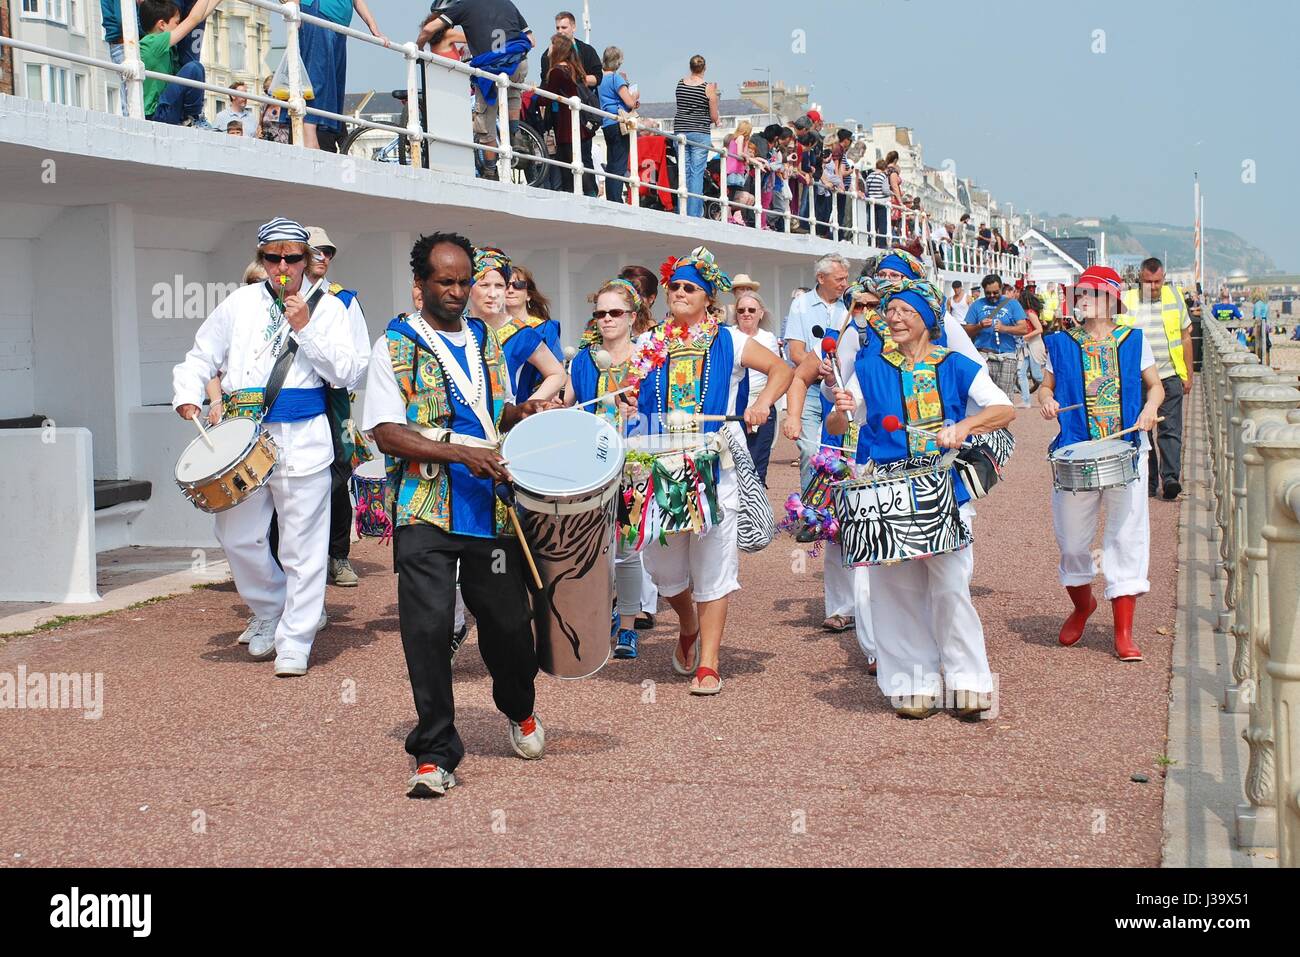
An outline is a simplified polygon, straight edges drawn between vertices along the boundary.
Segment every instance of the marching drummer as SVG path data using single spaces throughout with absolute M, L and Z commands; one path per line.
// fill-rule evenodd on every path
M 769 418 L 772 405 L 788 388 L 793 371 L 775 354 L 733 327 L 721 326 L 708 312 L 718 293 L 730 289 L 730 280 L 705 247 L 698 247 L 673 265 L 667 285 L 670 319 L 652 331 L 632 362 L 641 379 L 638 409 L 656 427 L 672 414 L 721 416 L 737 414 L 737 394 L 746 369 L 754 369 L 768 376 L 763 392 L 742 412 L 746 427 L 759 427 Z M 720 693 L 719 654 L 729 595 L 739 589 L 737 532 L 738 486 L 734 467 L 728 466 L 715 475 L 721 519 L 702 534 L 678 533 L 667 535 L 664 544 L 650 543 L 642 550 L 645 567 L 678 616 L 680 632 L 671 663 L 678 674 L 692 676 L 690 694 L 709 695 Z M 698 422 L 703 433 L 714 433 L 725 424 L 717 420 Z
M 406 793 L 417 798 L 441 795 L 456 784 L 454 772 L 465 752 L 455 726 L 451 663 L 457 562 L 464 599 L 477 621 L 481 654 L 493 680 L 493 700 L 508 719 L 508 739 L 515 753 L 529 760 L 543 756 L 544 730 L 534 711 L 537 666 L 523 555 L 516 540 L 502 535 L 507 526 L 497 505 L 496 485 L 510 478 L 497 446 L 497 436 L 528 415 L 550 406 L 537 400 L 514 405 L 504 353 L 484 321 L 463 315 L 473 279 L 474 248 L 463 236 L 439 233 L 417 240 L 411 258 L 420 312 L 394 319 L 371 351 L 363 426 L 387 458 L 390 503 L 395 527 L 393 546 L 398 582 L 399 625 L 417 714 L 417 724 L 406 739 L 406 749 L 418 763 Z
M 276 676 L 304 676 L 312 644 L 323 620 L 329 533 L 330 467 L 336 457 L 326 410 L 327 387 L 348 388 L 364 371 L 365 357 L 356 352 L 345 306 L 318 281 L 303 288 L 309 250 L 307 229 L 295 222 L 277 216 L 258 231 L 258 258 L 267 270 L 268 280 L 234 290 L 199 328 L 193 348 L 173 371 L 174 406 L 183 419 L 198 416 L 206 385 L 221 369 L 231 415 L 258 417 L 278 447 L 278 464 L 262 491 L 215 517 L 216 533 L 230 565 L 238 593 L 253 613 L 240 639 L 255 660 L 274 656 Z M 268 532 L 273 511 L 279 516 L 279 564 L 272 555 Z
M 933 455 L 944 449 L 957 449 L 971 436 L 1005 428 L 1015 418 L 1011 402 L 974 361 L 935 343 L 942 331 L 943 301 L 939 290 L 929 282 L 905 280 L 887 290 L 881 300 L 890 338 L 878 347 L 861 349 L 844 389 L 835 388 L 835 409 L 829 426 L 832 433 L 846 432 L 851 415 L 858 421 L 857 460 L 879 465 Z M 964 720 L 977 719 L 991 706 L 992 678 L 985 650 L 982 626 L 969 594 L 974 557 L 969 547 L 916 560 L 869 568 L 870 609 L 878 664 L 877 683 L 902 718 L 923 719 L 938 712 L 943 689 L 954 694 L 957 715 Z M 958 481 L 954 492 L 967 526 L 974 514 L 965 487 Z M 891 417 L 909 428 L 890 431 L 885 427 Z M 968 415 L 968 403 L 978 411 Z
M 639 383 L 632 369 L 633 347 L 631 335 L 633 324 L 643 310 L 643 302 L 635 285 L 626 279 L 616 278 L 604 284 L 596 294 L 592 320 L 600 337 L 600 343 L 586 342 L 570 363 L 570 384 L 564 391 L 566 406 L 589 402 L 588 410 L 604 417 L 621 432 L 636 413 L 635 384 Z M 635 659 L 638 655 L 638 635 L 634 625 L 642 606 L 643 566 L 640 552 L 620 538 L 616 550 L 615 568 L 618 620 L 614 658 Z M 628 386 L 633 386 L 632 391 L 613 395 Z
M 1148 593 L 1149 531 L 1147 486 L 1148 432 L 1154 427 L 1164 394 L 1152 351 L 1138 327 L 1118 327 L 1113 318 L 1122 308 L 1122 281 L 1110 267 L 1094 266 L 1084 271 L 1074 287 L 1074 313 L 1082 325 L 1046 337 L 1047 359 L 1045 376 L 1037 397 L 1044 419 L 1057 419 L 1061 431 L 1050 450 L 1076 443 L 1102 439 L 1136 426 L 1125 438 L 1139 454 L 1137 481 L 1102 491 L 1076 492 L 1054 490 L 1052 500 L 1054 531 L 1060 551 L 1059 578 L 1075 607 L 1059 632 L 1059 642 L 1067 647 L 1076 644 L 1097 604 L 1091 585 L 1096 573 L 1092 551 L 1100 505 L 1106 505 L 1101 570 L 1106 582 L 1105 597 L 1112 602 L 1116 655 L 1123 661 L 1142 661 L 1142 656 L 1131 635 L 1137 595 Z
M 511 317 L 506 305 L 506 290 L 512 276 L 512 263 L 503 251 L 494 247 L 483 247 L 475 251 L 472 288 L 470 294 L 470 315 L 483 321 L 494 332 L 506 358 L 512 394 L 543 400 L 558 396 L 565 381 L 564 368 L 545 341 L 542 330 L 527 321 Z M 525 392 L 539 377 L 541 381 L 532 392 Z

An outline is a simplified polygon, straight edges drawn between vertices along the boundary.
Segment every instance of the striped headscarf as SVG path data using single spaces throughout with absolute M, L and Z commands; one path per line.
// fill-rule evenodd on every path
M 511 260 L 501 249 L 494 247 L 482 247 L 475 250 L 473 269 L 473 282 L 477 283 L 489 272 L 495 270 L 500 272 L 505 282 L 509 283 L 511 275 Z
M 259 227 L 257 241 L 259 247 L 263 247 L 271 243 L 282 242 L 291 242 L 308 243 L 308 231 L 301 224 L 283 217 L 276 217 Z
M 914 281 L 922 281 L 926 279 L 926 270 L 924 264 L 916 257 L 904 249 L 895 247 L 879 261 L 876 267 L 876 273 L 883 269 L 890 269 L 898 272 L 908 279 Z

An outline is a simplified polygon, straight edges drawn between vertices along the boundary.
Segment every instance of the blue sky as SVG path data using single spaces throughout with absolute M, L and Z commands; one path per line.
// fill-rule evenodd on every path
M 774 79 L 810 86 L 829 117 L 911 126 L 919 137 L 929 166 L 953 159 L 957 169 L 1020 210 L 1191 224 L 1193 170 L 1200 172 L 1208 226 L 1231 229 L 1270 254 L 1280 268 L 1300 272 L 1300 253 L 1292 237 L 1300 214 L 1300 192 L 1290 179 L 1300 147 L 1300 125 L 1275 104 L 1295 102 L 1294 43 L 1300 32 L 1300 4 L 1278 0 L 1137 0 L 1070 3 L 1022 0 L 751 0 L 666 0 L 645 4 L 622 0 L 591 0 L 592 40 L 598 49 L 613 43 L 625 50 L 627 72 L 647 100 L 667 100 L 691 53 L 703 53 L 725 96 L 736 96 L 740 81 L 761 78 L 769 65 Z M 405 84 L 400 58 L 354 42 L 350 47 L 349 90 L 388 89 Z M 410 38 L 428 5 L 415 0 L 370 0 L 382 28 L 392 38 Z M 581 0 L 516 0 L 544 44 L 555 12 L 567 5 L 581 16 Z M 795 31 L 804 31 L 807 52 L 793 51 Z M 1243 164 L 1253 162 L 1254 182 L 1243 182 Z

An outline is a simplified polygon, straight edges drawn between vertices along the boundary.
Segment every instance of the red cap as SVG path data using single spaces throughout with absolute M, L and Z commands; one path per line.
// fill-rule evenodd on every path
M 1114 269 L 1104 266 L 1091 266 L 1083 272 L 1075 284 L 1075 288 L 1089 288 L 1101 290 L 1110 293 L 1115 299 L 1118 311 L 1123 311 L 1122 295 L 1124 286 L 1122 279 Z
M 809 119 L 812 123 L 819 123 L 823 121 L 822 115 L 816 110 L 810 110 L 806 113 Z

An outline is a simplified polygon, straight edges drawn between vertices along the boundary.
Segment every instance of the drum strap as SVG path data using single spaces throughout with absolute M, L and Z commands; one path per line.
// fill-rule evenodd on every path
M 271 410 L 282 389 L 297 351 L 298 341 L 290 336 L 287 344 L 277 359 L 269 378 L 264 392 L 263 417 Z M 325 289 L 323 284 L 319 284 L 307 300 L 309 319 L 324 296 Z

